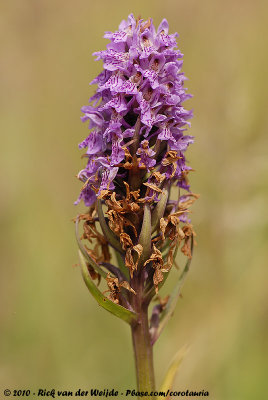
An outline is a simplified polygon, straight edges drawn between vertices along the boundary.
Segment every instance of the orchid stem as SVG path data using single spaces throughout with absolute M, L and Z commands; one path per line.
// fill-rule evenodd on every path
M 142 291 L 138 291 L 136 287 L 136 295 L 133 296 L 133 300 L 135 303 L 135 311 L 138 316 L 138 321 L 131 326 L 132 333 L 132 337 L 135 361 L 136 370 L 137 388 L 138 392 L 148 392 L 148 396 L 145 398 L 150 400 L 154 399 L 154 396 L 149 394 L 155 390 L 155 384 L 153 360 L 153 350 L 149 331 L 148 312 L 148 304 L 145 304 L 142 300 Z M 143 398 L 138 396 L 138 400 Z

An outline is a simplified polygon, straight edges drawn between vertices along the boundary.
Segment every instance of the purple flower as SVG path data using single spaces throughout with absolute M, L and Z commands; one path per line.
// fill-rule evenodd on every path
M 192 111 L 186 110 L 181 103 L 191 97 L 184 88 L 185 75 L 181 72 L 183 54 L 177 49 L 176 34 L 168 34 L 168 23 L 165 18 L 156 30 L 151 19 L 145 21 L 141 19 L 136 21 L 132 13 L 126 21 L 122 21 L 117 32 L 105 32 L 104 38 L 111 40 L 105 50 L 94 53 L 96 60 L 103 60 L 103 70 L 90 84 L 98 84 L 96 92 L 90 99 L 90 105 L 82 107 L 83 116 L 81 118 L 83 122 L 88 121 L 91 132 L 78 146 L 86 149 L 87 166 L 77 175 L 84 184 L 76 204 L 82 199 L 87 207 L 92 205 L 102 190 L 114 190 L 120 192 L 124 186 L 123 179 L 128 182 L 132 167 L 139 170 L 144 183 L 152 183 L 160 189 L 164 182 L 155 180 L 152 176 L 153 172 L 159 172 L 165 180 L 170 180 L 187 191 L 191 190 L 186 176 L 191 168 L 187 166 L 184 153 L 193 141 L 193 137 L 185 134 L 185 130 L 190 124 L 188 120 L 192 117 Z M 159 196 L 151 188 L 144 195 L 157 201 Z
M 149 147 L 149 143 L 148 140 L 143 140 L 141 143 L 141 147 L 137 150 L 137 154 L 141 156 L 140 159 L 139 165 L 140 167 L 145 166 L 147 170 L 148 169 L 151 168 L 156 164 L 156 160 L 152 158 L 156 153 Z

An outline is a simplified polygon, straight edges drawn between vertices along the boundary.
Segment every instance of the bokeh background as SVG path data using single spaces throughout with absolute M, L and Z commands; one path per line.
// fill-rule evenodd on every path
M 202 195 L 193 208 L 192 219 L 196 229 L 198 241 L 190 274 L 173 318 L 155 347 L 156 376 L 159 384 L 174 353 L 185 344 L 191 345 L 175 382 L 175 389 L 208 390 L 212 400 L 264 399 L 267 394 L 267 330 L 268 326 L 267 263 L 267 207 L 268 89 L 267 70 L 268 2 L 258 0 L 202 0 L 128 1 L 58 0 L 10 0 L 1 2 L 0 19 L 1 47 L 0 82 L 1 157 L 0 161 L 1 191 L 0 204 L 1 226 L 1 251 L 0 312 L 1 322 L 0 389 L 21 389 L 56 388 L 68 390 L 89 389 L 93 387 L 126 389 L 136 387 L 129 327 L 101 309 L 88 294 L 80 275 L 72 218 L 84 207 L 74 208 L 73 203 L 79 194 L 80 184 L 74 176 L 83 167 L 77 145 L 87 134 L 87 127 L 80 122 L 80 107 L 86 103 L 92 90 L 88 84 L 101 68 L 101 63 L 94 62 L 91 53 L 105 48 L 107 41 L 102 38 L 105 30 L 116 30 L 120 21 L 132 12 L 145 18 L 152 16 L 157 26 L 164 16 L 169 20 L 171 32 L 179 31 L 179 47 L 185 55 L 184 70 L 189 79 L 187 85 L 194 98 L 186 105 L 195 111 L 191 132 L 197 138 L 187 157 L 195 170 L 191 177 L 193 191 Z M 176 273 L 169 283 L 170 288 L 176 279 Z

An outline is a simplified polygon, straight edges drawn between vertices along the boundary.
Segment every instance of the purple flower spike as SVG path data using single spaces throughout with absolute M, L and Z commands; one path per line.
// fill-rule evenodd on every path
M 78 201 L 83 200 L 87 206 L 92 204 L 96 201 L 96 197 L 102 190 L 121 189 L 124 181 L 130 181 L 131 167 L 140 169 L 138 173 L 145 184 L 141 192 L 146 198 L 150 197 L 157 201 L 158 197 L 157 193 L 153 190 L 146 191 L 146 182 L 152 182 L 152 168 L 182 188 L 189 191 L 186 175 L 190 168 L 186 166 L 184 154 L 189 144 L 193 143 L 193 137 L 185 134 L 185 127 L 190 126 L 188 121 L 192 116 L 192 112 L 185 109 L 182 104 L 186 100 L 191 97 L 184 87 L 185 76 L 181 71 L 183 61 L 181 52 L 177 49 L 176 34 L 169 34 L 168 21 L 164 19 L 156 30 L 151 19 L 145 21 L 141 19 L 136 21 L 132 13 L 126 21 L 122 21 L 117 32 L 105 32 L 104 38 L 111 40 L 106 50 L 95 52 L 96 59 L 103 61 L 103 71 L 90 83 L 98 85 L 95 95 L 90 98 L 90 105 L 82 107 L 83 116 L 81 118 L 83 122 L 88 121 L 91 132 L 87 138 L 79 144 L 79 148 L 86 148 L 87 167 L 79 173 L 79 178 L 85 183 Z M 168 159 L 170 150 L 174 153 L 171 161 L 162 161 Z M 163 181 L 155 181 L 154 185 L 159 187 L 163 186 Z M 139 128 L 137 132 L 137 121 L 139 121 Z
M 185 154 L 188 147 L 195 140 L 187 133 L 193 113 L 184 107 L 184 102 L 191 97 L 184 87 L 185 76 L 181 70 L 183 63 L 183 54 L 177 49 L 176 34 L 170 34 L 167 20 L 163 19 L 158 28 L 154 27 L 152 20 L 135 19 L 132 13 L 128 18 L 120 23 L 118 32 L 105 32 L 104 37 L 109 40 L 106 50 L 95 52 L 96 60 L 102 60 L 104 70 L 90 83 L 97 85 L 96 92 L 89 100 L 89 105 L 82 107 L 82 122 L 87 122 L 90 134 L 79 144 L 79 148 L 84 150 L 83 159 L 87 160 L 86 166 L 78 174 L 78 178 L 84 183 L 76 204 L 82 200 L 88 208 L 86 213 L 78 215 L 76 219 L 76 234 L 83 277 L 88 289 L 100 306 L 130 324 L 131 328 L 137 375 L 138 393 L 151 393 L 155 391 L 152 348 L 173 312 L 180 293 L 182 284 L 189 269 L 193 253 L 195 233 L 190 218 L 190 207 L 199 196 L 190 191 L 188 177 L 191 167 L 187 164 Z M 188 258 L 184 268 L 180 272 L 180 276 L 171 296 L 162 297 L 158 294 L 175 263 L 178 249 Z M 94 281 L 100 282 L 104 278 L 109 289 L 102 293 Z M 160 302 L 153 309 L 151 319 L 148 314 L 150 302 L 154 299 Z M 83 220 L 83 235 L 79 234 L 79 224 Z M 153 400 L 153 396 L 149 396 L 147 400 Z M 117 259 L 117 265 L 112 264 Z

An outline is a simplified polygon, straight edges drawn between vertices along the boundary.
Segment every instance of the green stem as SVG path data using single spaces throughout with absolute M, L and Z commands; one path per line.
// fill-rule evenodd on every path
M 132 333 L 132 337 L 135 360 L 136 371 L 137 385 L 138 392 L 148 392 L 148 396 L 146 396 L 146 399 L 150 400 L 154 399 L 154 396 L 150 396 L 150 393 L 155 390 L 154 366 L 153 365 L 153 350 L 150 336 L 149 332 L 148 313 L 148 305 L 143 303 L 141 293 L 137 290 L 137 294 L 132 297 L 135 302 L 135 310 L 138 315 L 138 322 L 131 325 Z M 138 397 L 138 399 L 142 399 L 142 397 Z

